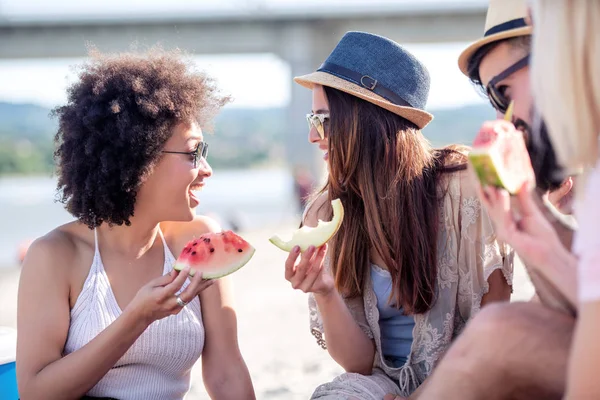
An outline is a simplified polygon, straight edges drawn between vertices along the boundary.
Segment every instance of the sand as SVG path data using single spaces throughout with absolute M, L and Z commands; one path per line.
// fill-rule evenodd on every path
M 293 290 L 283 276 L 284 262 L 287 254 L 270 244 L 267 239 L 271 234 L 294 229 L 290 224 L 276 228 L 242 233 L 244 237 L 257 248 L 254 258 L 247 266 L 233 275 L 236 293 L 240 347 L 251 374 L 258 399 L 307 399 L 318 384 L 331 380 L 342 371 L 316 343 L 309 331 L 309 324 L 306 294 Z M 0 268 L 0 326 L 16 327 L 16 302 L 19 273 L 18 268 Z M 521 265 L 517 264 L 515 268 L 515 285 L 513 301 L 530 299 L 533 294 L 533 288 Z M 186 399 L 191 400 L 209 399 L 202 382 L 200 362 L 193 371 L 192 388 Z

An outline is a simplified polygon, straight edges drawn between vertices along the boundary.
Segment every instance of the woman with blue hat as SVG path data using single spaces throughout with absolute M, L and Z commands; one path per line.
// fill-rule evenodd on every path
M 313 91 L 312 113 L 308 114 L 309 141 L 323 150 L 329 171 L 327 181 L 307 208 L 303 223 L 313 227 L 319 220 L 332 218 L 331 200 L 340 198 L 346 213 L 340 229 L 327 245 L 318 249 L 310 248 L 301 255 L 299 249 L 293 249 L 286 262 L 286 278 L 294 288 L 308 292 L 312 332 L 320 344 L 348 372 L 314 390 L 313 398 L 324 399 L 356 398 L 381 400 L 387 392 L 408 396 L 425 381 L 442 355 L 470 318 L 486 303 L 510 299 L 512 272 L 512 253 L 496 240 L 492 224 L 480 205 L 476 190 L 467 174 L 464 149 L 454 146 L 437 150 L 432 148 L 420 131 L 434 118 L 425 110 L 430 84 L 428 71 L 417 59 L 398 44 L 384 37 L 362 32 L 348 32 L 316 72 L 295 78 L 295 82 Z

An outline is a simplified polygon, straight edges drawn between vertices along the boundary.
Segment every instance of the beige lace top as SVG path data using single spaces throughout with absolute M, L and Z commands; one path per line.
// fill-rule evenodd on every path
M 507 282 L 512 285 L 514 251 L 496 240 L 491 220 L 482 208 L 474 187 L 466 170 L 445 175 L 440 184 L 440 190 L 447 188 L 447 192 L 440 204 L 440 227 L 438 241 L 438 282 L 436 303 L 427 313 L 415 315 L 412 347 L 407 362 L 400 368 L 393 368 L 385 364 L 382 354 L 377 301 L 368 273 L 363 298 L 346 299 L 346 303 L 355 320 L 367 335 L 375 341 L 376 347 L 374 367 L 380 368 L 391 378 L 397 382 L 404 396 L 408 396 L 428 377 L 451 342 L 461 331 L 469 319 L 479 311 L 483 295 L 489 290 L 488 279 L 494 270 L 501 269 Z M 310 294 L 309 301 L 311 331 L 320 346 L 326 349 L 326 340 L 320 314 L 314 297 Z

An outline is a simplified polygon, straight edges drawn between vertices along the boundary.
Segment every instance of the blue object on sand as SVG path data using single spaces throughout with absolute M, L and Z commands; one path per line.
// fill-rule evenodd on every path
M 16 372 L 16 365 L 15 361 L 16 355 L 16 332 L 14 329 L 5 327 L 0 327 L 0 400 L 19 400 L 17 385 Z

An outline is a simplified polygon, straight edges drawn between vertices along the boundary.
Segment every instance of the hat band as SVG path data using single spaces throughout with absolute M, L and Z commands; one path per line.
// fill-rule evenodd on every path
M 378 81 L 370 76 L 361 74 L 341 66 L 328 62 L 326 62 L 321 65 L 317 71 L 322 72 L 326 72 L 345 80 L 365 88 L 373 92 L 391 102 L 397 105 L 414 108 L 411 104 L 406 101 L 392 91 L 385 87 Z
M 526 27 L 528 26 L 524 18 L 517 18 L 519 19 L 514 19 L 495 26 L 491 28 L 485 32 L 484 37 L 510 30 Z

